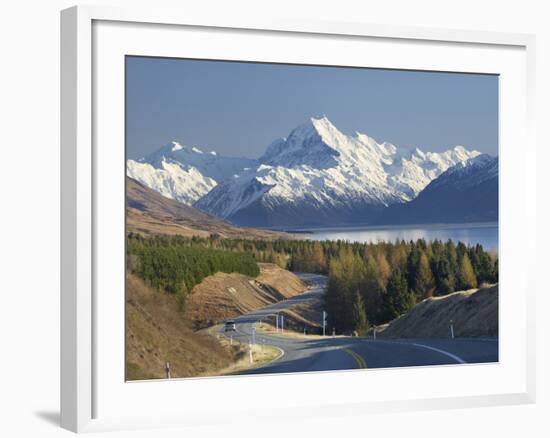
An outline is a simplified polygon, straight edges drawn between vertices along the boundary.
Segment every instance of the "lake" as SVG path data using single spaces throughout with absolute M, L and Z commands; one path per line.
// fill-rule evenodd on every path
M 450 239 L 456 242 L 460 241 L 468 245 L 480 244 L 487 250 L 493 249 L 498 250 L 498 222 L 485 223 L 447 224 L 433 224 L 411 225 L 364 227 L 331 227 L 302 230 L 305 234 L 306 238 L 314 240 L 346 240 L 352 242 L 363 242 L 375 243 L 379 241 L 387 241 L 392 242 L 397 239 L 408 241 L 422 238 L 430 242 L 436 239 L 444 241 Z

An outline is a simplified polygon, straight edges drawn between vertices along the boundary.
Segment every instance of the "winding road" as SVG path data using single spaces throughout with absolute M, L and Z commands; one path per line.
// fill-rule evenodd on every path
M 263 366 L 242 372 L 241 374 L 281 373 L 315 371 L 342 370 L 346 369 L 404 367 L 431 365 L 445 365 L 465 363 L 485 363 L 498 361 L 498 338 L 400 339 L 396 340 L 349 337 L 315 336 L 302 338 L 261 332 L 254 333 L 256 343 L 276 346 L 283 352 L 279 358 Z M 287 308 L 304 301 L 321 299 L 326 289 L 327 278 L 321 275 L 309 274 L 297 274 L 301 279 L 314 285 L 311 289 L 294 297 L 257 310 L 235 319 L 237 331 L 232 334 L 234 340 L 247 344 L 252 339 L 256 322 Z

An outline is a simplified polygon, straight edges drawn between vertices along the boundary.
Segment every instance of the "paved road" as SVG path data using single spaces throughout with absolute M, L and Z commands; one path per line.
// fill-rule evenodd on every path
M 280 358 L 262 367 L 243 372 L 243 374 L 276 373 L 337 370 L 364 368 L 379 368 L 468 363 L 498 362 L 498 340 L 493 338 L 420 339 L 378 340 L 349 337 L 336 337 L 294 338 L 259 332 L 255 334 L 256 343 L 263 343 L 280 348 L 284 353 Z M 237 331 L 232 337 L 240 342 L 248 343 L 252 337 L 255 323 L 286 308 L 308 300 L 320 300 L 326 289 L 326 276 L 312 274 L 298 274 L 302 279 L 315 285 L 312 289 L 290 299 L 282 301 L 242 316 L 235 320 Z

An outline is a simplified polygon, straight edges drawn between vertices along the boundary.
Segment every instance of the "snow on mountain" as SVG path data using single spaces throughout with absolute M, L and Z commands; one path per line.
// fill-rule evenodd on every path
M 443 186 L 466 187 L 476 186 L 490 179 L 498 178 L 498 157 L 493 157 L 487 154 L 482 154 L 474 158 L 460 162 L 443 173 L 429 185 L 430 190 Z
M 460 162 L 443 173 L 429 184 L 416 198 L 409 202 L 401 204 L 395 204 L 384 210 L 377 221 L 384 224 L 445 223 L 476 222 L 494 221 L 498 220 L 498 157 L 492 157 L 486 154 L 482 154 L 468 160 Z
M 479 155 L 478 151 L 468 151 L 461 145 L 442 153 L 424 152 L 419 149 L 411 151 L 386 143 L 379 143 L 365 134 L 357 133 L 353 136 L 344 135 L 324 116 L 311 119 L 293 130 L 287 138 L 278 139 L 269 146 L 256 165 L 221 183 L 197 202 L 196 206 L 220 217 L 245 225 L 272 226 L 343 223 L 368 222 L 375 211 L 392 204 L 410 201 L 435 178 L 452 166 Z
M 177 142 L 172 142 L 138 161 L 132 160 L 127 160 L 127 175 L 166 197 L 175 199 L 186 204 L 191 205 L 215 187 L 218 182 L 239 173 L 246 167 L 256 163 L 250 159 L 219 156 L 215 151 L 204 152 L 196 146 L 190 147 Z
M 139 161 L 148 163 L 157 168 L 162 167 L 162 162 L 166 161 L 180 164 L 184 168 L 194 167 L 202 174 L 207 177 L 211 178 L 218 182 L 240 172 L 245 167 L 255 165 L 255 159 L 228 157 L 218 155 L 215 151 L 205 152 L 197 146 L 190 147 L 174 141 L 147 156 Z
M 161 161 L 158 168 L 148 163 L 131 160 L 127 161 L 127 175 L 168 198 L 177 200 L 185 204 L 190 205 L 213 189 L 217 184 L 215 180 L 205 176 L 194 167 L 189 167 L 183 166 L 178 163 L 166 160 Z

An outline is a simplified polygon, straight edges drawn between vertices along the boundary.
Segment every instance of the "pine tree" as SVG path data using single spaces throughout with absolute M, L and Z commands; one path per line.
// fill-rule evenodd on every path
M 408 255 L 407 251 L 406 246 L 403 242 L 397 242 L 391 247 L 390 258 L 390 262 L 392 269 L 396 269 L 405 270 L 406 268 L 407 259 Z
M 432 270 L 435 274 L 436 286 L 437 295 L 444 295 L 449 293 L 455 290 L 455 278 L 454 273 L 448 260 L 445 256 L 439 259 L 432 262 Z
M 365 276 L 362 285 L 362 296 L 363 294 L 368 320 L 375 322 L 379 322 L 380 313 L 382 308 L 382 296 L 383 290 L 381 286 L 377 264 L 374 258 L 372 256 L 367 258 L 365 269 Z
M 471 289 L 477 287 L 477 281 L 471 262 L 466 252 L 462 257 L 461 262 L 459 267 L 458 280 L 458 287 L 461 289 Z
M 417 297 L 418 298 L 422 299 L 433 296 L 435 288 L 435 281 L 429 263 L 428 258 L 425 254 L 421 254 L 418 265 L 414 281 L 415 285 L 415 289 L 414 290 Z
M 355 297 L 353 307 L 353 320 L 354 328 L 358 335 L 362 336 L 367 332 L 368 328 L 368 323 L 366 315 L 364 303 L 358 290 L 356 290 Z
M 406 280 L 402 272 L 397 268 L 392 274 L 388 282 L 387 291 L 384 297 L 385 319 L 389 321 L 406 312 L 415 304 L 414 296 L 408 289 Z
M 379 286 L 382 291 L 385 291 L 389 278 L 391 274 L 391 268 L 384 253 L 379 251 L 376 257 L 376 263 L 378 271 Z
M 312 271 L 320 273 L 326 273 L 327 269 L 327 265 L 325 255 L 322 247 L 319 242 L 315 242 L 311 251 L 311 257 Z
M 416 279 L 420 261 L 421 251 L 413 246 L 411 251 L 408 256 L 407 260 L 406 277 L 409 288 L 415 290 L 417 289 L 416 284 Z
M 329 324 L 339 329 L 346 325 L 347 321 L 346 320 L 347 296 L 346 277 L 344 268 L 339 256 L 335 256 L 331 261 L 329 271 L 329 278 L 327 290 L 324 295 L 324 307 L 327 311 L 329 320 Z
M 182 285 L 180 289 L 176 292 L 176 297 L 175 295 L 177 308 L 180 312 L 183 312 L 185 308 L 186 300 L 188 295 L 188 291 L 186 286 L 184 282 L 182 282 Z

